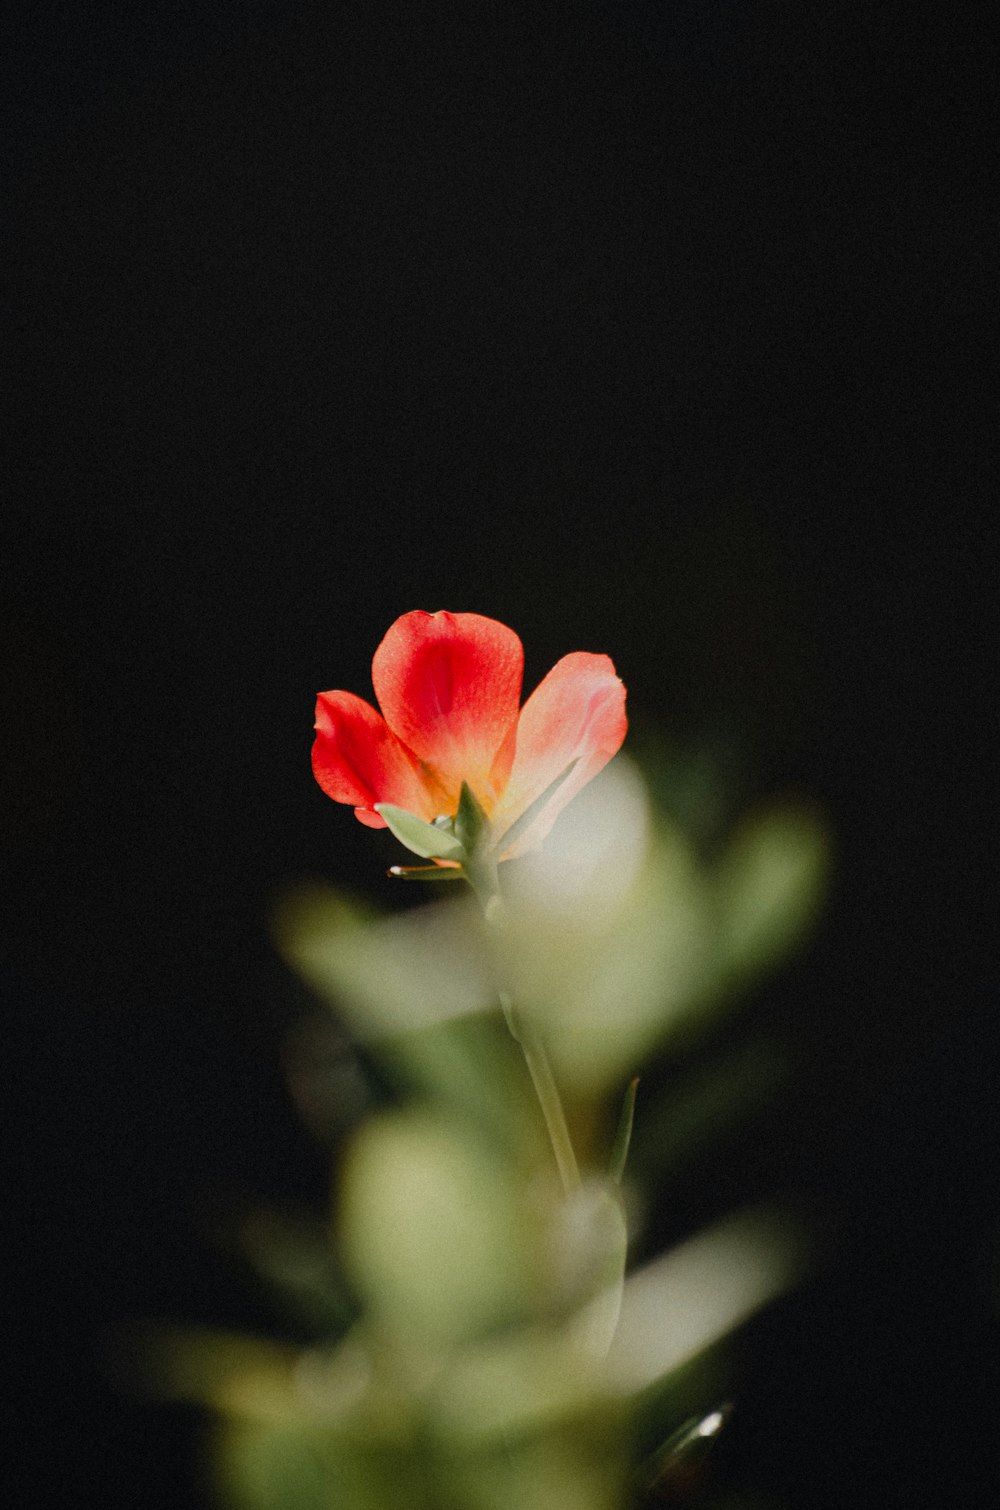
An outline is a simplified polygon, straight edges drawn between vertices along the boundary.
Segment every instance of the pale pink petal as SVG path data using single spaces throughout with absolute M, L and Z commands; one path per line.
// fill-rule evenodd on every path
M 508 829 L 575 759 L 576 765 L 526 831 L 517 838 L 509 851 L 501 850 L 502 858 L 510 858 L 536 846 L 546 836 L 559 813 L 619 750 L 626 734 L 625 691 L 609 656 L 576 651 L 560 660 L 542 681 L 523 707 L 517 727 L 516 750 L 509 780 L 493 818 L 498 834 Z

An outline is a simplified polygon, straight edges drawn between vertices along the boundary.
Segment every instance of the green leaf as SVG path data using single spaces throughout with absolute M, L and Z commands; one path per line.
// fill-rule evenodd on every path
M 540 1230 L 533 1225 L 530 1202 L 517 1166 L 493 1142 L 469 1136 L 468 1124 L 441 1107 L 415 1106 L 369 1119 L 354 1138 L 341 1171 L 339 1245 L 351 1283 L 372 1314 L 376 1331 L 399 1339 L 405 1348 L 429 1344 L 432 1350 L 463 1343 L 531 1315 L 537 1300 Z
M 716 873 L 716 892 L 720 913 L 720 951 L 722 967 L 744 981 L 780 962 L 805 937 L 819 915 L 828 879 L 831 843 L 822 814 L 806 805 L 787 803 L 748 817 L 736 834 Z
M 403 809 L 387 803 L 375 804 L 375 810 L 381 815 L 396 838 L 414 853 L 424 858 L 465 859 L 465 851 L 462 845 L 453 835 Z
M 528 829 L 572 772 L 580 757 L 575 757 L 565 768 L 516 820 L 497 843 L 496 849 L 505 851 L 511 847 Z
M 382 1510 L 386 1505 L 427 1504 L 422 1487 L 423 1464 L 406 1442 L 404 1427 L 391 1434 L 384 1428 L 368 1432 L 310 1417 L 304 1408 L 295 1422 L 230 1422 L 215 1433 L 215 1478 L 222 1493 L 222 1502 L 239 1510 L 326 1510 L 330 1505 L 349 1506 L 351 1510 Z
M 612 1148 L 609 1172 L 614 1181 L 620 1184 L 624 1174 L 632 1131 L 637 1090 L 640 1078 L 634 1077 L 626 1092 Z
M 481 805 L 467 782 L 463 781 L 462 785 L 459 805 L 455 821 L 455 834 L 470 856 L 474 853 L 480 845 L 484 837 L 489 835 L 490 827 L 488 819 Z

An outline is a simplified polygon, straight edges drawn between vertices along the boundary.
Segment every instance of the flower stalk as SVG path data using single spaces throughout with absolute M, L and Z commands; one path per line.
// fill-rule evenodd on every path
M 549 1057 L 542 1038 L 533 1025 L 519 1014 L 510 994 L 501 988 L 499 995 L 507 1026 L 521 1049 L 541 1108 L 564 1192 L 567 1197 L 580 1187 L 581 1179 L 564 1109 Z M 465 868 L 465 873 L 476 894 L 488 923 L 500 930 L 505 926 L 504 903 L 500 892 L 496 863 L 492 859 L 477 865 L 474 848 L 473 859 Z M 480 832 L 480 841 L 487 836 L 488 827 Z
M 565 1196 L 571 1195 L 581 1184 L 580 1174 L 563 1106 L 544 1044 L 534 1028 L 518 1018 L 513 1001 L 503 992 L 501 998 L 506 1020 L 513 1035 L 521 1047 L 539 1102 L 546 1125 Z

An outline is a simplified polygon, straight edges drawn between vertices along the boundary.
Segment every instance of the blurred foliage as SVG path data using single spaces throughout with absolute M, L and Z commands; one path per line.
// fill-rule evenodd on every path
M 824 825 L 807 806 L 784 804 L 750 814 L 710 860 L 650 802 L 637 770 L 620 758 L 567 809 L 541 852 L 503 866 L 504 914 L 489 921 L 464 886 L 410 911 L 379 917 L 343 895 L 315 885 L 289 890 L 278 911 L 275 934 L 286 957 L 401 1089 L 399 1102 L 362 1121 L 340 1169 L 331 1230 L 322 1234 L 262 1215 L 245 1233 L 255 1264 L 316 1329 L 313 1348 L 208 1334 L 160 1334 L 154 1345 L 159 1380 L 169 1394 L 208 1403 L 220 1416 L 215 1472 L 225 1500 L 243 1510 L 384 1510 L 395 1505 L 442 1510 L 615 1510 L 632 1503 L 664 1503 L 669 1472 L 713 1433 L 692 1428 L 641 1470 L 652 1422 L 660 1442 L 706 1399 L 701 1362 L 720 1339 L 793 1281 L 804 1259 L 800 1236 L 777 1211 L 740 1212 L 625 1277 L 628 1175 L 619 1189 L 611 1134 L 630 1077 L 666 1042 L 682 1046 L 799 943 L 819 910 L 829 854 Z M 755 1084 L 767 1087 L 781 1067 L 752 1050 L 728 1056 L 677 1105 L 641 1109 L 640 1123 L 656 1128 L 669 1165 Z M 582 1185 L 564 1196 L 526 1069 L 498 1008 L 509 997 L 548 1050 L 582 1167 Z M 721 1388 L 722 1373 L 709 1371 L 708 1388 Z
M 777 805 L 747 816 L 712 863 L 704 862 L 679 826 L 652 812 L 636 770 L 620 757 L 571 805 L 542 851 L 504 867 L 506 917 L 502 930 L 486 925 L 471 895 L 450 896 L 438 906 L 372 923 L 342 896 L 314 887 L 288 896 L 277 926 L 285 953 L 319 993 L 345 1014 L 358 1036 L 406 1059 L 427 1027 L 492 1011 L 501 987 L 541 1026 L 563 1088 L 586 1101 L 614 1092 L 666 1038 L 702 1029 L 713 1014 L 787 956 L 817 916 L 825 885 L 829 846 L 822 818 L 806 804 Z M 455 1050 L 445 1035 L 437 1035 L 430 1061 L 443 1054 L 439 1075 L 426 1059 L 423 1072 L 443 1095 L 460 1094 L 448 1056 Z M 493 1084 L 492 1094 L 507 1106 L 509 1086 Z

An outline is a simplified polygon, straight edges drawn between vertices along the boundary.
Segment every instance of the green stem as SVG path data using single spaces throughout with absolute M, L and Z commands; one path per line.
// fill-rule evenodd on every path
M 565 1195 L 579 1188 L 581 1180 L 564 1110 L 546 1050 L 540 1036 L 518 1016 L 512 1001 L 505 993 L 500 993 L 506 1019 L 513 1035 L 520 1044 L 542 1110 Z
M 500 999 L 506 1021 L 512 1035 L 521 1047 L 546 1125 L 564 1192 L 566 1196 L 580 1187 L 581 1179 L 563 1106 L 544 1042 L 532 1024 L 522 1018 L 509 994 L 501 990 Z M 469 866 L 466 873 L 482 905 L 487 921 L 494 926 L 503 927 L 504 917 L 495 864 L 488 869 Z

